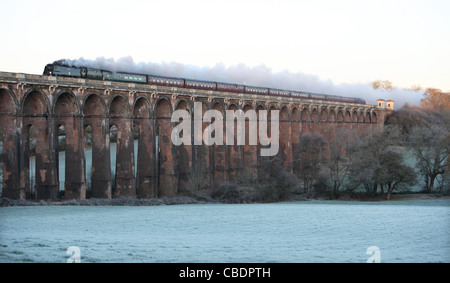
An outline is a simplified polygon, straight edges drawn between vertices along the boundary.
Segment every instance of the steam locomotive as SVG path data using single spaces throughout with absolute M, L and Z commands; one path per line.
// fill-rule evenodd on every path
M 330 95 L 317 94 L 306 92 L 293 91 L 277 89 L 259 87 L 217 82 L 205 81 L 168 77 L 117 72 L 113 72 L 83 67 L 72 67 L 60 64 L 47 64 L 44 70 L 43 74 L 49 76 L 60 76 L 82 78 L 97 80 L 123 82 L 154 85 L 174 87 L 220 91 L 239 93 L 288 97 L 295 97 L 307 99 L 328 101 L 344 103 L 366 104 L 366 101 L 360 98 L 352 98 Z

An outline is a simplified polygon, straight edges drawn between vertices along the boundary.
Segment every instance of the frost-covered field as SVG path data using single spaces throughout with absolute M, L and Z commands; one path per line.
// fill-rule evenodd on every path
M 72 245 L 80 248 L 81 262 L 364 262 L 371 256 L 365 253 L 371 245 L 379 248 L 381 262 L 450 262 L 450 199 L 370 203 L 364 202 L 343 202 L 319 201 L 288 203 L 231 205 L 213 204 L 136 207 L 110 206 L 62 206 L 0 207 L 0 262 L 66 262 L 69 257 L 66 250 Z

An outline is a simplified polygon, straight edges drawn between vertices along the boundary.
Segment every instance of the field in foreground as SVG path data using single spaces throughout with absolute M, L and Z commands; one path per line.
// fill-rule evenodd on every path
M 367 249 L 374 246 L 379 249 L 381 262 L 450 262 L 450 233 L 448 224 L 450 220 L 450 199 L 432 199 L 426 200 L 384 201 L 371 202 L 351 201 L 309 201 L 260 204 L 207 204 L 140 206 L 66 206 L 61 205 L 0 207 L 0 262 L 66 262 L 69 257 L 67 251 L 70 246 L 79 247 L 82 262 L 289 262 L 367 262 Z

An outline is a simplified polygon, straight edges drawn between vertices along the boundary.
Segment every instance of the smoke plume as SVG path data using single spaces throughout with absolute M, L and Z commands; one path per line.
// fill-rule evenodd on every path
M 240 84 L 278 89 L 294 90 L 306 92 L 325 94 L 349 97 L 355 97 L 365 99 L 368 104 L 375 105 L 377 99 L 394 100 L 396 109 L 401 108 L 406 102 L 410 105 L 419 105 L 423 95 L 423 91 L 417 91 L 395 88 L 393 90 L 373 89 L 371 83 L 336 84 L 329 80 L 321 80 L 318 76 L 299 72 L 295 73 L 287 71 L 277 72 L 273 72 L 272 69 L 264 65 L 254 67 L 250 67 L 243 64 L 229 66 L 219 63 L 212 67 L 200 67 L 192 65 L 187 65 L 175 62 L 166 62 L 156 63 L 152 62 L 144 63 L 135 63 L 132 57 L 125 57 L 118 59 L 100 57 L 94 60 L 90 60 L 82 58 L 73 60 L 63 60 L 59 61 L 71 66 L 82 67 L 86 67 L 111 71 L 116 72 L 125 72 L 172 77 L 179 77 L 189 79 L 220 82 Z

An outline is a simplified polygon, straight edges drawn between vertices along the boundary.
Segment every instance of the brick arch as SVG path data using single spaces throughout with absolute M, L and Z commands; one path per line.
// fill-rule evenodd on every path
M 17 106 L 14 94 L 6 89 L 0 88 L 0 123 L 1 141 L 3 146 L 0 155 L 0 164 L 4 165 L 1 168 L 3 176 L 2 181 L 2 196 L 15 199 L 24 197 L 25 192 L 19 188 L 19 169 L 17 165 L 19 163 L 17 154 L 20 150 L 18 145 L 17 124 L 17 119 L 16 114 L 17 110 Z M 6 173 L 9 177 L 5 177 Z
M 335 110 L 333 109 L 332 108 L 328 114 L 328 121 L 331 123 L 335 123 L 336 121 L 336 119 L 337 115 Z
M 344 117 L 344 122 L 348 123 L 351 122 L 351 115 L 349 110 L 345 110 Z
M 363 111 L 359 111 L 358 114 L 358 118 L 357 125 L 359 126 L 357 126 L 359 131 L 362 132 L 364 131 L 364 113 Z
M 136 118 L 150 118 L 150 112 L 151 110 L 150 103 L 147 98 L 142 96 L 142 97 L 137 98 L 134 104 L 133 109 L 133 117 Z
M 189 185 L 189 181 L 192 177 L 192 167 L 193 151 L 191 145 L 182 144 L 175 147 L 175 149 L 177 156 L 178 180 L 178 189 L 181 193 L 187 191 Z M 184 110 L 191 114 L 191 119 L 194 119 L 193 113 L 191 110 L 191 106 L 188 100 L 180 99 L 175 102 L 175 111 Z M 185 138 L 185 135 L 188 135 L 189 140 L 193 145 L 193 136 L 194 132 L 192 128 L 190 134 L 189 134 L 182 131 L 178 133 L 179 137 Z M 174 122 L 174 126 L 178 126 L 181 122 L 178 121 Z M 192 126 L 192 123 L 189 124 Z
M 228 146 L 228 170 L 229 180 L 233 182 L 238 182 L 242 172 L 243 168 L 243 157 L 242 146 L 238 146 L 237 131 L 237 122 L 235 119 L 234 124 L 234 128 L 233 137 L 234 135 L 233 145 Z M 239 105 L 235 102 L 230 102 L 227 106 L 227 110 L 231 110 L 236 111 L 239 109 Z M 226 126 L 225 138 L 227 139 L 227 145 L 229 144 L 227 135 L 232 131 Z
M 79 115 L 80 109 L 74 94 L 71 92 L 63 91 L 57 95 L 56 101 L 53 110 L 55 117 L 55 122 L 56 128 L 55 133 L 57 136 L 61 125 L 64 125 L 65 135 L 65 163 L 64 184 L 62 184 L 62 180 L 59 180 L 60 186 L 63 185 L 64 189 L 65 193 L 64 195 L 65 199 L 86 199 L 86 192 L 85 165 L 83 157 L 84 149 L 84 142 L 77 137 L 82 136 L 80 132 L 83 128 L 79 119 L 72 118 Z M 59 153 L 56 157 L 58 161 L 58 164 L 62 162 L 59 158 Z M 58 174 L 58 179 L 60 175 Z
M 275 110 L 281 110 L 279 109 L 278 108 L 276 104 L 270 104 L 268 107 L 269 112 L 270 111 Z
M 196 102 L 201 103 L 202 110 L 202 114 L 204 115 L 206 111 L 210 108 L 210 103 L 209 103 L 205 100 L 199 100 Z
M 256 107 L 256 111 L 265 110 L 266 110 L 266 108 L 264 104 L 258 104 Z
M 156 182 L 157 180 L 155 162 L 155 156 L 154 129 L 153 124 L 150 118 L 151 116 L 151 105 L 146 97 L 143 96 L 136 99 L 133 108 L 133 127 L 138 127 L 138 133 L 137 150 L 135 149 L 137 153 L 137 159 L 135 156 L 136 164 L 136 197 L 141 198 L 152 198 L 156 197 Z
M 90 174 L 91 178 L 91 190 L 90 197 L 95 198 L 105 198 L 109 199 L 112 197 L 111 166 L 110 152 L 109 135 L 109 125 L 106 118 L 108 112 L 106 106 L 104 99 L 97 93 L 90 93 L 86 95 L 82 108 L 84 126 L 89 125 L 92 127 L 92 170 Z
M 350 109 L 345 109 L 344 116 L 344 126 L 346 129 L 350 129 L 352 128 L 352 124 L 351 111 Z
M 328 137 L 324 137 L 327 138 L 329 142 L 333 141 L 335 137 L 336 133 L 337 125 L 337 114 L 335 109 L 331 109 L 328 114 Z
M 140 97 L 138 98 L 137 98 L 133 106 L 133 127 L 137 125 L 140 129 L 140 133 L 144 131 L 148 131 L 148 129 L 141 129 L 143 125 L 142 125 L 145 121 L 150 119 L 151 117 L 151 108 L 150 103 L 146 97 Z
M 257 103 L 256 106 L 256 111 L 263 110 L 267 110 L 267 108 L 265 104 L 261 103 Z
M 226 110 L 233 110 L 235 111 L 239 109 L 239 104 L 236 102 L 231 102 L 226 106 Z
M 32 90 L 25 94 L 25 95 L 22 101 L 22 114 L 27 115 L 33 115 L 37 116 L 48 115 L 49 113 L 49 102 L 45 94 L 38 90 Z
M 319 129 L 320 135 L 321 135 L 326 139 L 328 139 L 329 135 L 329 126 L 327 114 L 327 109 L 326 108 L 322 108 L 322 110 L 320 113 Z
M 72 92 L 65 91 L 58 94 L 53 109 L 53 113 L 57 116 L 68 116 L 66 115 L 72 116 L 80 114 L 80 106 L 79 106 L 75 96 Z
M 169 98 L 163 97 L 162 97 L 158 99 L 155 104 L 154 107 L 155 118 L 166 118 L 171 117 L 171 114 L 173 110 L 172 108 L 172 104 L 170 102 Z
M 300 120 L 303 122 L 310 121 L 310 119 L 309 112 L 307 108 L 303 108 L 300 115 Z
M 320 120 L 321 122 L 325 122 L 328 121 L 328 114 L 326 109 L 324 107 L 320 112 Z
M 267 111 L 266 106 L 263 104 L 258 104 L 255 110 L 257 115 L 258 121 L 259 123 L 260 115 L 260 111 Z M 258 137 L 257 141 L 258 147 L 258 156 L 260 156 L 259 153 L 260 140 L 258 139 L 260 138 L 259 133 L 259 129 L 261 125 L 262 124 L 258 123 Z M 264 122 L 267 122 L 269 118 L 268 115 L 268 113 L 266 113 L 267 115 L 266 119 L 268 119 Z M 269 126 L 267 125 L 266 125 L 267 127 Z
M 264 104 L 259 104 L 258 106 L 257 104 L 255 111 L 256 111 L 258 122 L 260 118 L 260 111 L 267 111 L 267 118 L 266 116 L 267 120 L 266 121 L 268 122 L 270 117 L 269 116 L 268 110 L 266 108 Z M 259 143 L 259 132 L 258 134 L 258 145 Z M 260 125 L 261 124 L 258 124 L 258 130 Z M 268 128 L 268 125 L 267 126 Z
M 272 106 L 269 106 L 268 111 L 268 121 L 269 123 L 272 119 L 272 111 L 278 110 L 280 115 L 279 117 L 281 121 L 281 113 L 280 109 L 276 109 L 278 108 L 274 105 L 270 105 Z
M 336 122 L 344 122 L 344 112 L 342 110 L 338 110 L 338 112 L 336 114 Z
M 84 116 L 96 116 L 105 117 L 107 112 L 106 109 L 105 101 L 98 94 L 92 93 L 90 94 L 89 94 L 85 97 L 83 105 L 82 110 Z
M 336 114 L 336 133 L 342 130 L 345 126 L 345 110 L 341 109 L 339 109 Z
M 378 113 L 374 112 L 372 114 L 372 121 L 371 119 L 372 123 L 377 123 L 378 119 L 377 121 L 377 114 Z
M 319 132 L 319 112 L 317 108 L 316 107 L 312 110 L 311 115 L 311 133 L 315 133 L 318 134 Z
M 371 116 L 369 112 L 366 112 L 365 117 L 365 123 L 369 123 L 370 125 L 371 121 Z
M 211 109 L 219 111 L 221 114 L 223 119 L 222 122 L 223 130 L 222 137 L 223 135 L 222 145 L 214 144 L 213 148 L 212 157 L 213 181 L 216 185 L 228 181 L 228 160 L 227 147 L 225 144 L 226 140 L 225 125 L 225 104 L 221 101 L 213 101 L 211 105 Z
M 280 111 L 279 138 L 279 144 L 280 142 L 279 151 L 279 155 L 281 158 L 284 167 L 288 170 L 292 170 L 292 148 L 291 131 L 292 131 L 291 127 L 291 123 L 289 117 L 289 112 L 287 106 L 283 106 Z
M 207 129 L 210 123 L 202 121 L 198 124 L 201 125 L 201 130 L 197 134 L 202 142 L 199 146 L 194 144 L 193 149 L 193 168 L 194 172 L 193 176 L 200 176 L 202 183 L 196 188 L 198 189 L 207 187 L 210 185 L 212 172 L 210 166 L 211 163 L 210 158 L 210 147 L 206 145 L 203 141 L 203 134 Z M 206 99 L 202 99 L 197 102 L 201 102 L 202 116 L 209 110 L 210 105 Z M 194 129 L 194 136 L 195 134 L 195 127 Z
M 38 199 L 56 199 L 59 190 L 58 186 L 56 162 L 55 152 L 52 147 L 52 138 L 54 141 L 54 129 L 49 129 L 48 116 L 50 111 L 49 102 L 47 96 L 42 92 L 38 90 L 32 89 L 25 94 L 22 101 L 22 111 L 23 117 L 22 121 L 23 125 L 22 132 L 23 143 L 26 149 L 25 158 L 25 171 L 27 175 L 29 171 L 29 143 L 31 136 L 31 129 L 34 129 L 36 134 L 35 140 L 36 140 L 35 154 L 36 158 L 35 175 L 34 197 Z M 44 175 L 39 173 L 44 171 Z
M 178 182 L 176 174 L 176 166 L 177 164 L 175 152 L 171 139 L 171 134 L 173 127 L 171 122 L 172 106 L 168 98 L 162 97 L 156 102 L 155 109 L 156 124 L 157 146 L 156 151 L 158 155 L 158 166 L 157 171 L 159 174 L 158 195 L 173 196 L 178 192 Z
M 212 101 L 211 105 L 211 109 L 213 109 L 218 110 L 222 112 L 222 115 L 224 115 L 224 113 L 225 107 L 223 102 L 221 101 Z
M 116 165 L 115 188 L 114 197 L 130 197 L 135 196 L 136 191 L 135 182 L 134 140 L 132 131 L 133 125 L 132 115 L 129 104 L 125 96 L 117 95 L 111 99 L 109 106 L 109 114 L 110 128 L 117 127 Z
M 245 143 L 243 147 L 243 163 L 244 171 L 243 173 L 245 177 L 254 179 L 257 175 L 257 145 L 250 144 L 250 134 L 258 141 L 258 134 L 257 127 L 258 116 L 252 104 L 248 103 L 244 103 L 242 106 L 242 110 L 247 114 L 252 113 L 256 114 L 254 117 L 249 115 L 250 117 L 245 119 L 245 134 L 244 132 L 245 138 Z M 253 112 L 248 112 L 250 110 Z
M 280 121 L 288 121 L 290 120 L 289 111 L 287 107 L 288 106 L 283 106 L 280 110 Z
M 272 125 L 271 127 L 272 115 L 273 111 L 280 110 L 278 109 L 277 109 L 275 105 L 270 105 L 268 109 L 267 118 L 267 129 L 268 137 L 271 137 L 272 135 L 272 130 L 271 132 Z M 278 117 L 280 118 L 280 116 Z M 282 119 L 278 119 L 280 120 Z
M 242 109 L 244 113 L 245 113 L 250 110 L 255 110 L 253 107 L 253 105 L 249 103 L 246 103 L 242 104 Z
M 15 97 L 8 89 L 0 88 L 0 114 L 6 114 L 15 115 L 17 111 L 17 104 L 15 98 Z
M 353 123 L 357 123 L 358 121 L 358 114 L 356 110 L 353 110 L 351 117 L 351 119 Z
M 300 118 L 302 126 L 301 134 L 304 135 L 308 135 L 311 133 L 310 126 L 310 117 L 309 112 L 307 108 L 303 108 L 300 115 Z
M 300 112 L 297 107 L 292 108 L 291 117 L 291 135 L 292 149 L 293 167 L 294 173 L 298 173 L 295 166 L 294 165 L 295 161 L 299 159 L 299 151 L 300 143 L 301 127 L 300 116 Z
M 116 95 L 111 101 L 109 105 L 109 116 L 110 118 L 119 117 L 129 117 L 130 115 L 130 108 L 126 98 L 121 95 Z
M 358 123 L 364 123 L 364 112 L 362 111 L 360 111 L 358 115 Z
M 293 107 L 291 113 L 291 121 L 300 121 L 300 112 L 297 107 Z
M 180 99 L 176 101 L 175 106 L 175 110 L 185 110 L 192 114 L 192 106 L 188 99 Z

